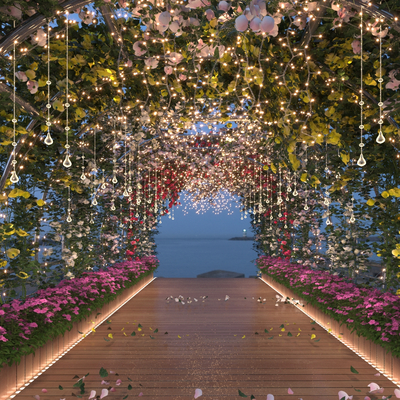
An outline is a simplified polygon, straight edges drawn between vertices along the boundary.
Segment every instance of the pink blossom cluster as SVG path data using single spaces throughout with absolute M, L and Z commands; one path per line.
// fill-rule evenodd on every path
M 292 289 L 303 296 L 329 306 L 323 306 L 337 319 L 354 326 L 359 333 L 369 331 L 369 337 L 385 342 L 392 342 L 392 346 L 400 348 L 400 332 L 399 328 L 400 314 L 400 301 L 399 297 L 389 292 L 383 292 L 374 288 L 361 288 L 353 283 L 327 271 L 313 270 L 306 266 L 292 263 L 286 259 L 262 256 L 257 261 L 258 267 L 264 272 L 280 281 L 284 281 Z
M 21 344 L 21 339 L 28 340 L 32 334 L 41 330 L 48 324 L 61 323 L 73 320 L 75 315 L 79 315 L 83 311 L 87 312 L 91 306 L 96 306 L 99 298 L 103 298 L 109 294 L 114 294 L 120 289 L 126 287 L 126 283 L 157 267 L 158 261 L 155 256 L 142 257 L 144 258 L 119 263 L 103 271 L 95 271 L 85 272 L 82 277 L 73 279 L 66 279 L 60 282 L 56 287 L 39 290 L 32 296 L 23 301 L 15 299 L 9 303 L 0 306 L 0 341 L 5 342 L 11 340 L 12 344 L 17 346 Z

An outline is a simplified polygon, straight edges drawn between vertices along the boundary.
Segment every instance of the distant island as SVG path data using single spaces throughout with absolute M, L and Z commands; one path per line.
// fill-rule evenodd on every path
M 248 241 L 253 241 L 254 239 L 254 237 L 232 237 L 234 238 L 230 238 L 229 240 L 233 240 Z

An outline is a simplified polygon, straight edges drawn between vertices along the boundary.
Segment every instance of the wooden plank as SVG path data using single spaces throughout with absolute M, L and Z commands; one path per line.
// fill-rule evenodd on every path
M 196 388 L 202 388 L 204 400 L 238 398 L 238 388 L 248 396 L 252 394 L 258 398 L 264 398 L 270 393 L 280 400 L 299 398 L 306 400 L 336 400 L 340 389 L 352 395 L 367 395 L 367 385 L 373 381 L 385 388 L 385 395 L 391 394 L 396 386 L 383 376 L 375 377 L 376 370 L 340 342 L 292 305 L 280 303 L 276 306 L 276 292 L 259 280 L 215 279 L 210 278 L 206 280 L 177 278 L 156 280 L 113 315 L 110 324 L 104 323 L 57 362 L 17 396 L 15 400 L 30 400 L 44 388 L 48 389 L 47 398 L 70 398 L 72 392 L 79 394 L 72 386 L 77 381 L 71 379 L 75 375 L 82 376 L 88 373 L 85 398 L 90 390 L 101 391 L 100 367 L 117 372 L 123 384 L 116 388 L 119 399 L 127 395 L 137 396 L 143 391 L 143 398 L 176 400 L 192 398 Z M 171 295 L 175 297 L 182 295 L 186 305 L 165 299 Z M 115 387 L 116 375 L 109 375 L 106 379 Z M 261 304 L 256 301 L 259 296 L 266 299 L 266 304 Z M 331 328 L 343 332 L 343 327 L 336 325 Z M 351 365 L 360 373 L 354 375 L 350 370 Z M 288 395 L 288 387 L 294 391 L 294 395 Z M 186 303 L 189 295 L 194 303 Z M 312 334 L 316 335 L 318 339 L 310 340 Z M 58 389 L 58 384 L 64 388 L 62 392 Z M 226 293 L 231 298 L 224 301 Z M 209 296 L 204 301 L 199 296 Z M 363 390 L 358 394 L 353 388 Z M 132 390 L 128 390 L 128 384 L 132 385 Z M 130 336 L 134 330 L 137 336 Z M 143 327 L 139 332 L 138 323 Z M 107 338 L 111 332 L 113 338 Z

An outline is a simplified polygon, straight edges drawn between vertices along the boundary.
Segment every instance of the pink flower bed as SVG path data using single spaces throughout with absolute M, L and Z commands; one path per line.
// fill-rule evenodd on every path
M 400 300 L 398 296 L 388 292 L 384 292 L 371 288 L 361 288 L 349 281 L 325 271 L 313 270 L 305 266 L 292 263 L 286 259 L 261 256 L 256 262 L 262 272 L 272 277 L 278 282 L 285 285 L 295 293 L 338 321 L 346 324 L 350 329 L 354 329 L 357 333 L 388 349 L 396 356 L 400 356 L 400 333 L 399 329 L 400 315 Z
M 115 298 L 119 291 L 138 282 L 142 276 L 147 275 L 158 266 L 158 259 L 153 256 L 116 264 L 104 271 L 93 271 L 84 273 L 82 277 L 69 280 L 63 280 L 56 287 L 39 290 L 31 297 L 22 302 L 16 299 L 7 304 L 0 305 L 0 312 L 0 366 L 6 362 L 10 364 L 22 355 L 32 353 L 34 349 L 43 345 L 46 341 L 59 335 L 72 327 L 72 323 L 78 321 L 91 314 L 93 310 L 97 309 Z

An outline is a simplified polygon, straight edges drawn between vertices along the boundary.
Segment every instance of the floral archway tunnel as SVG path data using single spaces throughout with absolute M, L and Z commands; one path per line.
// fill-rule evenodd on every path
M 381 4 L 361 0 L 325 1 L 223 1 L 206 0 L 172 1 L 119 1 L 51 0 L 34 2 L 3 0 L 0 12 L 0 78 L 1 246 L 0 276 L 1 302 L 5 305 L 63 281 L 78 279 L 91 271 L 107 271 L 117 262 L 137 262 L 152 259 L 158 222 L 178 203 L 182 191 L 210 201 L 224 188 L 241 199 L 242 212 L 251 216 L 259 255 L 279 257 L 317 271 L 324 271 L 399 295 L 399 157 L 398 148 L 399 122 L 398 92 L 399 42 L 398 1 L 389 0 Z M 376 279 L 368 275 L 369 259 L 373 253 L 382 259 L 383 273 Z M 365 240 L 372 236 L 380 236 L 378 241 Z

